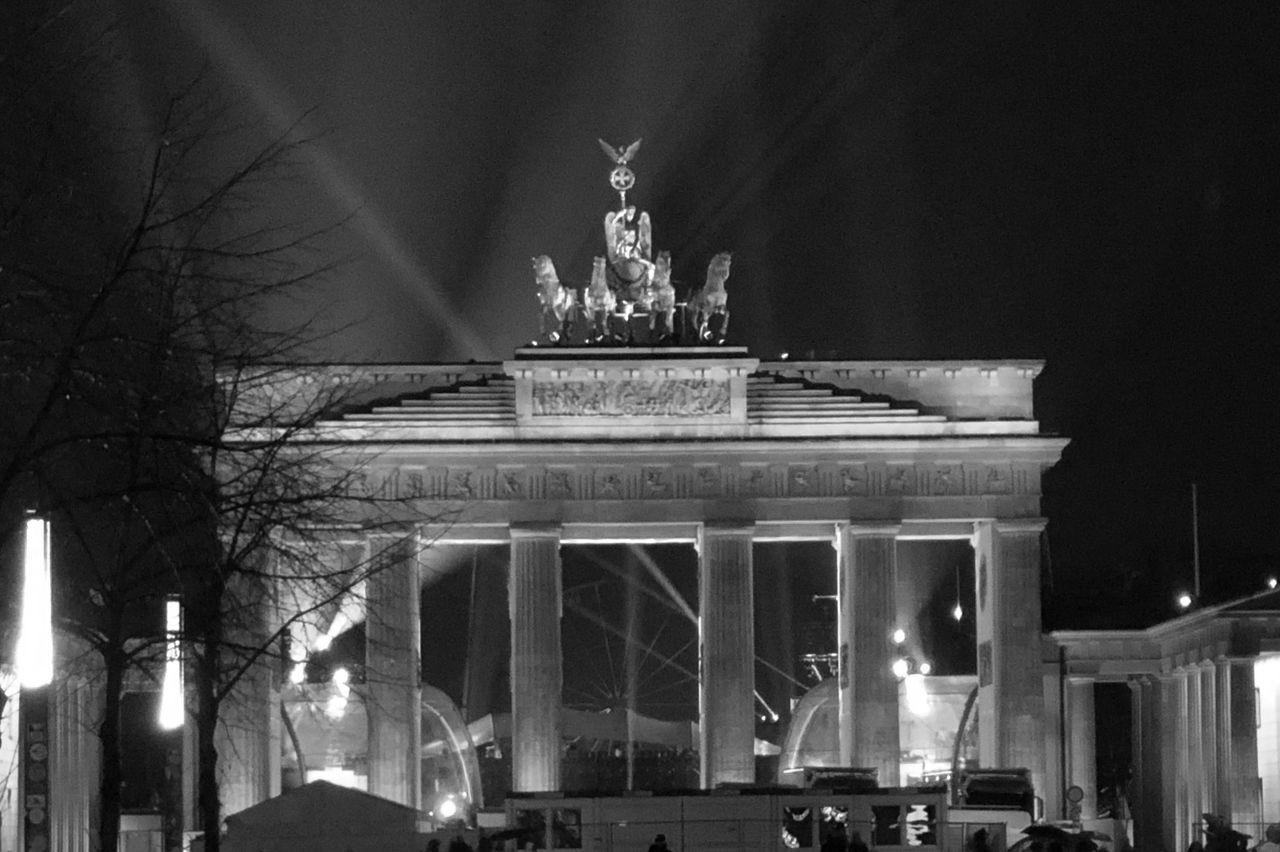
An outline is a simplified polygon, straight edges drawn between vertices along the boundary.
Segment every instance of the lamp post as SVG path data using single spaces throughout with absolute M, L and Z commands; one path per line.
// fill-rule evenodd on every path
M 53 656 L 49 525 L 45 519 L 32 515 L 26 520 L 21 624 L 16 659 L 21 690 L 19 700 L 20 789 L 23 815 L 22 848 L 28 852 L 47 852 L 50 848 L 51 793 L 49 775 L 50 740 L 49 735 L 49 688 L 53 675 Z

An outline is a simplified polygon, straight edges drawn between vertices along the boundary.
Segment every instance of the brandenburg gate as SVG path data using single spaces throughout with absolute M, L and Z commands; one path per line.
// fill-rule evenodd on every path
M 450 514 L 440 542 L 502 544 L 508 548 L 514 790 L 547 791 L 561 788 L 561 546 L 568 544 L 684 542 L 697 548 L 701 784 L 754 781 L 753 542 L 826 539 L 837 551 L 840 757 L 844 765 L 877 768 L 881 785 L 898 782 L 898 686 L 894 675 L 895 543 L 906 539 L 966 539 L 975 550 L 981 763 L 987 767 L 1028 767 L 1044 792 L 1046 740 L 1040 609 L 1041 476 L 1058 458 L 1067 440 L 1042 433 L 1032 411 L 1032 382 L 1042 366 L 1038 361 L 763 361 L 734 346 L 529 346 L 505 362 L 350 368 L 362 387 L 357 404 L 319 425 L 321 435 L 353 459 L 372 459 L 362 473 L 367 491 L 430 516 Z M 370 793 L 418 806 L 418 577 L 414 558 L 371 579 L 368 591 Z
M 1040 597 L 1041 477 L 1062 452 L 1067 440 L 1042 433 L 1032 411 L 1032 383 L 1043 364 L 1033 361 L 766 361 L 727 343 L 729 252 L 712 257 L 703 285 L 678 304 L 669 252 L 654 253 L 650 216 L 627 202 L 636 178 L 628 166 L 640 142 L 619 149 L 603 142 L 620 205 L 604 217 L 605 248 L 584 291 L 563 285 L 549 256 L 532 259 L 543 322 L 540 339 L 505 362 L 333 368 L 336 380 L 360 389 L 341 411 L 320 422 L 313 437 L 360 469 L 366 493 L 413 509 L 412 517 L 449 517 L 441 542 L 507 545 L 514 791 L 553 791 L 561 788 L 561 546 L 568 544 L 680 542 L 695 546 L 698 554 L 699 744 L 702 786 L 754 781 L 753 542 L 827 540 L 835 547 L 838 595 L 839 759 L 845 766 L 875 768 L 882 786 L 899 782 L 898 682 L 892 671 L 897 541 L 908 539 L 963 539 L 972 542 L 975 558 L 980 759 L 986 767 L 1025 767 L 1048 801 Z M 406 547 L 403 560 L 369 580 L 366 621 L 370 792 L 418 807 L 420 747 L 419 582 L 416 559 Z M 271 787 L 245 791 L 245 805 L 264 798 Z

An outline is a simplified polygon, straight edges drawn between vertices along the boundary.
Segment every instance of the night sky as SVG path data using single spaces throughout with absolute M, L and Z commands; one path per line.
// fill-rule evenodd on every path
M 301 117 L 314 142 L 301 180 L 274 193 L 267 206 L 281 216 L 347 221 L 331 250 L 346 261 L 309 307 L 351 326 L 330 343 L 329 360 L 503 359 L 538 331 L 530 256 L 549 253 L 566 282 L 584 286 L 602 242 L 601 216 L 615 202 L 597 136 L 621 145 L 643 136 L 632 199 L 653 216 L 655 248 L 672 250 L 678 291 L 700 281 L 712 253 L 732 250 L 730 339 L 762 357 L 939 358 L 1044 357 L 1048 365 L 1037 383 L 1037 410 L 1045 429 L 1074 439 L 1045 486 L 1050 541 L 1045 623 L 1051 627 L 1149 623 L 1172 613 L 1172 592 L 1192 577 L 1190 482 L 1199 482 L 1205 600 L 1252 591 L 1280 567 L 1280 465 L 1274 399 L 1280 387 L 1280 29 L 1276 4 L 1064 3 L 470 3 L 207 1 L 116 5 L 127 22 L 121 103 L 145 112 L 156 92 L 200 68 L 239 104 L 245 121 L 265 138 Z

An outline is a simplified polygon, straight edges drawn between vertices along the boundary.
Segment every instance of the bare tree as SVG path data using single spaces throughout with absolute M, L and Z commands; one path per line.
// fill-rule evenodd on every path
M 101 661 L 103 703 L 99 846 L 116 847 L 121 781 L 120 705 L 126 673 L 136 666 L 151 671 L 165 640 L 160 603 L 167 594 L 181 594 L 187 615 L 183 635 L 195 681 L 200 811 L 208 850 L 219 848 L 219 726 L 253 715 L 244 704 L 281 672 L 283 637 L 387 566 L 384 559 L 334 560 L 333 530 L 410 529 L 431 521 L 361 490 L 363 459 L 322 440 L 316 428 L 343 405 L 358 381 L 324 369 L 295 366 L 323 337 L 312 317 L 280 323 L 277 307 L 335 268 L 326 246 L 338 226 L 271 222 L 261 213 L 261 201 L 294 179 L 308 143 L 293 128 L 261 144 L 247 143 L 202 79 L 167 97 L 150 131 L 73 134 L 76 144 L 60 142 L 62 131 L 84 121 L 85 110 L 47 96 L 87 70 L 77 60 L 48 76 L 37 73 L 0 107 L 42 139 L 5 134 L 0 167 L 0 389 L 13 404 L 0 409 L 0 511 L 10 528 L 21 506 L 37 502 L 59 522 L 60 621 Z M 4 44 L 0 69 L 17 68 L 19 54 Z

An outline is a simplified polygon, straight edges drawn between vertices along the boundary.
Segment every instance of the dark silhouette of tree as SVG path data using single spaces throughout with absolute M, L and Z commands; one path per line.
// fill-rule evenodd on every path
M 295 177 L 308 143 L 295 127 L 258 144 L 199 76 L 181 90 L 157 96 L 154 122 L 139 131 L 103 115 L 101 97 L 115 66 L 110 25 L 80 26 L 64 7 L 36 5 L 0 44 L 0 333 L 0 528 L 0 540 L 11 536 L 27 507 L 50 515 L 58 532 L 55 616 L 82 652 L 77 669 L 95 673 L 102 758 L 97 844 L 106 850 L 117 846 L 121 782 L 120 707 L 129 670 L 156 671 L 165 646 L 162 600 L 176 594 L 184 603 L 183 644 L 192 681 L 197 729 L 199 806 L 207 850 L 219 848 L 219 747 L 235 741 L 235 726 L 253 723 L 283 666 L 283 641 L 296 621 L 314 618 L 390 563 L 386 548 L 363 559 L 340 558 L 333 530 L 382 530 L 416 549 L 425 517 L 363 488 L 366 457 L 352 456 L 324 437 L 321 426 L 361 384 L 361 377 L 298 364 L 322 337 L 315 317 L 284 323 L 275 309 L 335 268 L 326 246 L 339 225 L 270 222 L 260 205 Z

